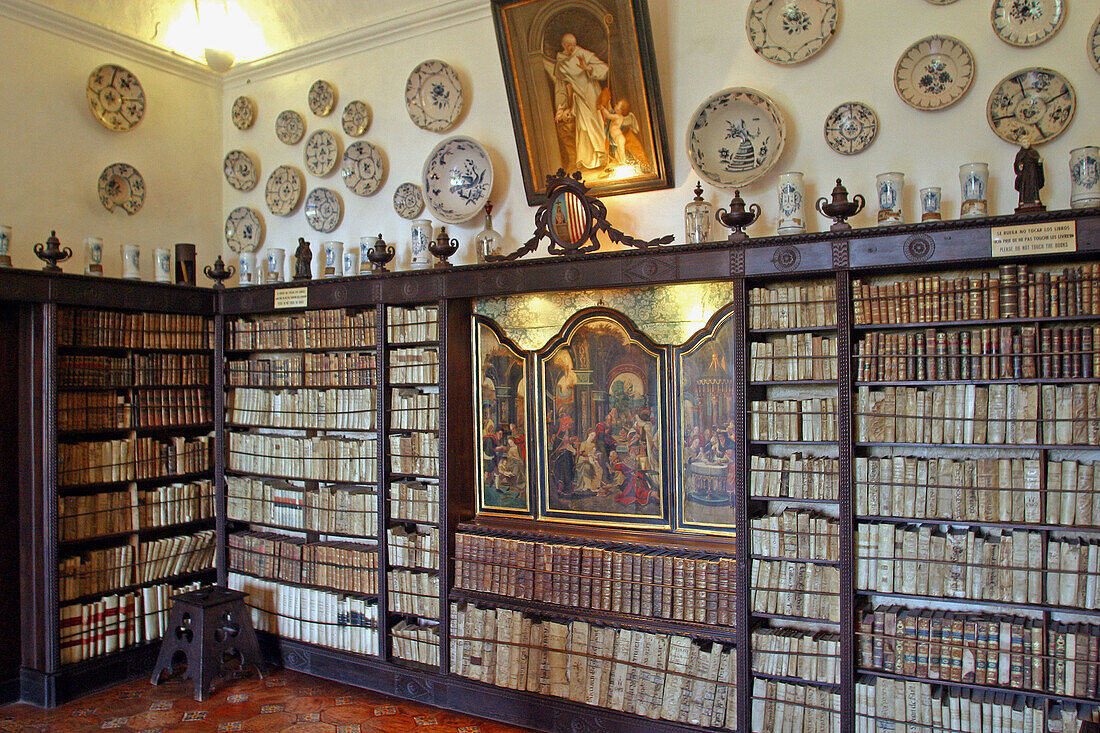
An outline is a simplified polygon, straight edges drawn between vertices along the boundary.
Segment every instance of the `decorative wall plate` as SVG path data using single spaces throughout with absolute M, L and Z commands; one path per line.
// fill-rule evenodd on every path
M 423 62 L 416 67 L 408 77 L 405 94 L 406 106 L 411 120 L 420 128 L 437 132 L 446 131 L 455 124 L 463 108 L 463 90 L 457 75 L 451 67 L 443 61 L 432 59 Z
M 1063 0 L 994 0 L 991 13 L 991 23 L 996 33 L 1003 41 L 1014 46 L 1027 47 L 1039 45 L 1054 35 L 1062 25 L 1065 17 L 1065 9 Z
M 254 252 L 260 247 L 263 237 L 263 228 L 259 213 L 250 208 L 242 206 L 233 210 L 226 219 L 225 228 L 225 236 L 227 244 L 234 253 L 245 253 Z
M 751 0 L 746 20 L 746 32 L 755 52 L 772 63 L 786 65 L 799 63 L 814 55 L 824 47 L 834 33 L 837 20 L 837 0 Z
M 342 128 L 346 134 L 353 137 L 357 137 L 365 133 L 371 122 L 371 115 L 366 103 L 359 100 L 353 100 L 346 105 L 341 118 Z
M 226 180 L 234 189 L 244 192 L 252 190 L 256 186 L 258 177 L 256 166 L 250 156 L 239 150 L 232 150 L 225 156 L 223 167 Z
M 98 193 L 100 201 L 107 211 L 113 212 L 116 207 L 120 208 L 130 215 L 137 213 L 143 206 L 146 190 L 143 177 L 135 168 L 125 163 L 115 163 L 105 168 L 98 179 Z
M 279 216 L 288 216 L 297 206 L 301 198 L 302 190 L 302 174 L 295 167 L 284 165 L 275 169 L 267 180 L 265 191 L 265 203 L 272 214 Z
M 1087 54 L 1092 64 L 1097 71 L 1100 72 L 1100 16 L 1098 16 L 1091 29 L 1086 40 L 1087 42 Z
M 321 177 L 329 174 L 334 168 L 339 158 L 339 143 L 334 134 L 326 130 L 319 130 L 312 133 L 307 139 L 304 150 L 304 160 L 307 171 L 314 175 Z
M 314 188 L 307 196 L 305 206 L 305 214 L 307 221 L 314 230 L 324 233 L 330 233 L 338 227 L 343 214 L 342 201 L 337 193 L 327 188 Z
M 381 185 L 385 174 L 384 164 L 380 153 L 376 147 L 365 141 L 359 141 L 349 145 L 343 157 L 343 162 L 341 170 L 345 185 L 355 194 L 361 196 L 368 196 L 374 193 Z
M 954 3 L 957 0 L 926 0 L 926 2 L 937 5 L 945 5 Z
M 424 209 L 424 200 L 421 188 L 416 183 L 406 182 L 398 186 L 393 197 L 393 206 L 396 213 L 404 219 L 416 219 Z
M 282 142 L 289 145 L 297 144 L 301 139 L 304 134 L 305 128 L 304 120 L 300 114 L 292 110 L 285 110 L 279 114 L 276 120 L 276 136 Z
M 444 140 L 435 147 L 425 162 L 422 174 L 422 181 L 428 207 L 436 217 L 449 224 L 457 224 L 467 221 L 482 211 L 489 198 L 493 183 L 493 168 L 488 153 L 479 143 L 468 137 L 456 136 Z
M 111 64 L 105 64 L 95 69 L 89 77 L 86 89 L 86 95 L 93 114 L 99 122 L 109 129 L 121 132 L 127 131 L 138 125 L 143 118 L 145 110 L 145 97 L 143 89 L 137 78 L 125 68 Z
M 870 146 L 877 134 L 878 122 L 877 116 L 873 109 L 860 102 L 853 101 L 841 104 L 830 112 L 825 122 L 824 129 L 825 139 L 830 148 L 839 153 L 849 155 L 858 153 Z
M 308 93 L 308 104 L 311 111 L 318 116 L 326 116 L 330 114 L 335 105 L 336 96 L 336 92 L 332 84 L 324 80 L 317 80 L 311 86 Z
M 248 96 L 240 96 L 235 99 L 232 109 L 231 115 L 232 121 L 236 128 L 242 130 L 248 129 L 253 125 L 255 117 L 255 103 Z
M 1046 68 L 1032 67 L 1017 71 L 1004 78 L 993 90 L 987 102 L 987 119 L 994 132 L 1002 139 L 1015 144 L 1022 144 L 1026 138 L 1030 145 L 1035 145 L 1054 139 L 1066 129 L 1074 115 L 1076 102 L 1074 89 L 1060 73 Z
M 894 73 L 894 84 L 898 95 L 908 104 L 916 109 L 928 111 L 946 108 L 958 101 L 968 90 L 974 75 L 974 61 L 969 49 L 959 40 L 949 36 L 933 35 L 919 40 L 907 49 L 897 62 Z
M 688 127 L 687 144 L 689 159 L 697 175 L 712 185 L 724 188 L 733 188 L 745 185 L 761 177 L 776 164 L 783 151 L 786 135 L 784 118 L 773 101 L 761 92 L 746 87 L 735 87 L 718 92 L 707 99 L 697 108 Z

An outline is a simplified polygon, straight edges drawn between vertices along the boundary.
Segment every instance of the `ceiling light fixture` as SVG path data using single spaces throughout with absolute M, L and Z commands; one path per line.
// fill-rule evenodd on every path
M 207 64 L 213 71 L 221 73 L 229 70 L 235 62 L 235 57 L 233 53 L 222 46 L 227 34 L 229 22 L 229 12 L 225 0 L 220 1 L 221 8 L 219 12 L 216 4 L 206 3 L 207 9 L 205 21 L 199 7 L 199 0 L 194 0 L 195 11 L 199 26 L 208 44 L 204 48 L 203 56 Z

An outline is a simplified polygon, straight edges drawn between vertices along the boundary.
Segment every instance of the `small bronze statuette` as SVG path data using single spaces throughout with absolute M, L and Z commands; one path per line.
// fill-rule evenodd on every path
M 48 272 L 60 272 L 63 270 L 56 263 L 67 260 L 72 257 L 72 250 L 68 247 L 61 247 L 59 239 L 56 236 L 56 231 L 51 231 L 51 235 L 46 241 L 45 245 L 38 243 L 33 248 L 35 255 L 47 264 L 42 270 Z
M 206 266 L 203 271 L 208 278 L 215 281 L 213 288 L 220 289 L 224 288 L 224 281 L 230 278 L 236 272 L 233 266 L 226 267 L 220 254 L 212 266 Z
M 385 266 L 388 262 L 392 260 L 395 254 L 394 247 L 385 243 L 380 233 L 376 241 L 371 248 L 367 249 L 367 256 L 371 263 L 373 272 L 389 272 Z
M 863 195 L 857 194 L 849 202 L 847 189 L 843 185 L 839 177 L 832 192 L 832 199 L 830 203 L 824 196 L 817 201 L 816 208 L 822 215 L 835 221 L 830 227 L 830 231 L 840 231 L 852 229 L 846 220 L 860 212 L 864 207 L 866 202 Z
M 1045 178 L 1042 159 L 1037 151 L 1030 146 L 1029 140 L 1025 137 L 1023 143 L 1014 160 L 1013 169 L 1015 173 L 1015 188 L 1019 193 L 1019 204 L 1014 212 L 1019 213 L 1045 211 L 1046 207 L 1041 202 L 1040 191 L 1045 184 Z
M 312 279 L 312 272 L 311 268 L 312 254 L 310 244 L 303 238 L 299 238 L 299 243 L 295 253 L 295 268 L 292 280 L 296 281 Z
M 441 226 L 437 236 L 434 240 L 430 240 L 428 246 L 429 252 L 439 260 L 435 267 L 450 267 L 453 265 L 447 259 L 459 249 L 459 243 L 457 239 L 450 239 L 445 226 Z
M 735 190 L 734 196 L 730 203 L 728 212 L 725 208 L 719 208 L 716 214 L 716 218 L 724 227 L 732 229 L 727 241 L 737 242 L 749 239 L 749 235 L 745 234 L 744 229 L 753 223 L 759 218 L 761 211 L 759 205 L 754 203 L 746 207 L 745 201 L 741 198 L 739 190 Z

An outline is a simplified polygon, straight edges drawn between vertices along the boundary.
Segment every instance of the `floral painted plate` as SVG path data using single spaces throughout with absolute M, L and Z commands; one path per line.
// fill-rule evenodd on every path
M 92 113 L 101 124 L 113 131 L 124 132 L 136 127 L 143 118 L 145 110 L 145 97 L 143 89 L 137 78 L 129 71 L 122 67 L 111 64 L 106 64 L 94 69 L 87 82 L 86 94 Z
M 242 206 L 233 210 L 226 219 L 225 228 L 225 236 L 227 244 L 234 253 L 246 253 L 255 252 L 261 245 L 263 238 L 263 228 L 259 213 L 250 208 Z
M 284 165 L 275 169 L 268 178 L 265 190 L 265 203 L 272 214 L 278 216 L 288 216 L 297 206 L 301 198 L 302 190 L 302 175 L 298 170 L 290 166 Z
M 226 155 L 223 166 L 225 178 L 230 185 L 236 190 L 244 192 L 252 190 L 257 185 L 258 175 L 256 167 L 250 156 L 239 150 L 233 150 Z
M 322 233 L 330 233 L 337 228 L 342 218 L 343 211 L 341 199 L 337 193 L 327 188 L 314 188 L 307 196 L 305 206 L 305 215 L 308 223 L 315 230 Z
M 449 65 L 442 61 L 433 59 L 425 61 L 418 65 L 408 77 L 405 93 L 406 106 L 411 120 L 420 128 L 436 132 L 446 131 L 454 125 L 462 111 L 463 105 L 463 90 L 457 75 Z
M 237 129 L 242 130 L 248 129 L 253 125 L 255 117 L 255 104 L 248 96 L 240 96 L 235 99 L 231 113 L 231 118 L 234 125 Z
M 381 186 L 385 173 L 384 164 L 380 153 L 376 147 L 365 141 L 359 141 L 349 145 L 343 157 L 343 163 L 341 171 L 345 185 L 355 194 L 361 196 L 368 196 L 374 193 Z
M 324 80 L 317 80 L 311 86 L 308 93 L 308 104 L 311 111 L 318 116 L 326 116 L 330 114 L 335 105 L 336 93 L 332 84 Z
M 312 133 L 307 140 L 304 149 L 304 160 L 307 171 L 316 176 L 322 177 L 327 175 L 334 169 L 339 158 L 339 143 L 334 134 L 326 130 L 319 130 Z
M 870 146 L 877 136 L 878 120 L 874 110 L 860 102 L 853 101 L 841 104 L 831 111 L 825 122 L 824 131 L 825 139 L 830 148 L 841 154 L 852 155 L 860 152 Z
M 416 183 L 406 182 L 398 186 L 393 197 L 393 204 L 395 212 L 403 218 L 411 220 L 417 218 L 424 209 L 424 200 L 421 188 Z
M 1053 36 L 1061 26 L 1065 18 L 1065 8 L 1063 0 L 994 0 L 991 13 L 991 23 L 997 35 L 1008 44 L 1021 47 L 1029 47 L 1039 45 Z
M 796 64 L 806 60 L 822 49 L 833 35 L 837 21 L 837 0 L 751 0 L 746 21 L 746 32 L 755 52 L 772 63 L 785 65 Z
M 896 64 L 894 75 L 894 83 L 897 93 L 907 104 L 919 110 L 930 111 L 948 107 L 960 100 L 969 88 L 974 76 L 974 61 L 969 49 L 959 40 L 948 36 L 932 35 L 919 40 L 907 49 Z
M 786 137 L 785 120 L 774 102 L 760 91 L 736 86 L 713 95 L 703 102 L 695 112 L 688 127 L 687 144 L 689 159 L 697 174 L 712 185 L 723 188 L 733 188 L 743 186 L 761 177 L 774 166 L 782 154 Z
M 1098 16 L 1089 33 L 1087 39 L 1087 54 L 1092 64 L 1097 71 L 1100 72 L 1100 16 Z
M 282 142 L 288 145 L 296 144 L 302 139 L 305 129 L 304 121 L 301 115 L 295 111 L 291 110 L 285 110 L 279 114 L 276 120 L 276 136 Z
M 1004 78 L 993 90 L 987 102 L 987 119 L 992 129 L 1002 139 L 1013 144 L 1023 144 L 1025 140 L 1032 146 L 1054 139 L 1064 131 L 1071 121 L 1075 112 L 1076 100 L 1074 89 L 1060 73 L 1049 69 L 1033 67 L 1017 71 Z
M 342 128 L 346 134 L 353 137 L 357 137 L 363 135 L 369 126 L 371 121 L 370 111 L 365 102 L 358 100 L 353 100 L 346 105 L 343 111 L 341 122 L 342 122 Z
M 493 183 L 493 167 L 487 151 L 476 141 L 468 137 L 456 136 L 442 141 L 431 153 L 424 164 L 422 176 L 427 205 L 434 215 L 445 223 L 454 224 L 463 223 L 481 212 L 489 198 Z
M 137 170 L 128 164 L 122 163 L 115 163 L 104 169 L 98 180 L 98 193 L 100 201 L 107 211 L 113 212 L 117 206 L 129 215 L 136 214 L 143 206 L 146 190 L 143 177 Z

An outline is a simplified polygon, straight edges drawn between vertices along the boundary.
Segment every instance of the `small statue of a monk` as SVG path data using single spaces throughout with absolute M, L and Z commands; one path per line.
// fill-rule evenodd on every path
M 1031 147 L 1029 139 L 1025 137 L 1022 145 L 1015 158 L 1013 168 L 1016 176 L 1015 181 L 1015 188 L 1019 193 L 1019 203 L 1015 213 L 1039 211 L 1044 211 L 1045 207 L 1041 202 L 1040 191 L 1045 184 L 1045 178 L 1042 159 L 1037 151 Z
M 293 280 L 308 280 L 312 279 L 312 272 L 311 267 L 312 255 L 310 243 L 300 237 L 298 241 L 298 246 L 295 252 L 295 268 L 293 276 Z

